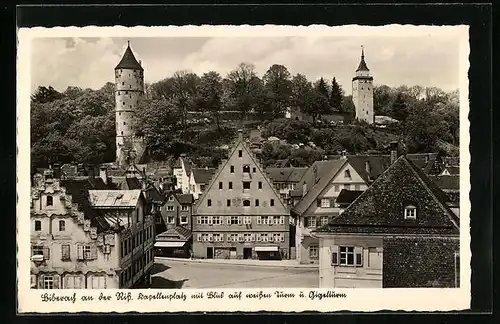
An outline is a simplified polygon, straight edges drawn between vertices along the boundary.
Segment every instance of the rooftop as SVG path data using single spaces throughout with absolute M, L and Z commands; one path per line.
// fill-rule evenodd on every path
M 141 190 L 89 190 L 89 196 L 90 202 L 92 207 L 97 208 L 134 208 L 137 206 L 138 200 L 141 194 Z
M 136 59 L 130 47 L 130 45 L 128 45 L 126 50 L 121 60 L 115 68 L 116 69 L 131 69 L 143 71 L 142 67 Z

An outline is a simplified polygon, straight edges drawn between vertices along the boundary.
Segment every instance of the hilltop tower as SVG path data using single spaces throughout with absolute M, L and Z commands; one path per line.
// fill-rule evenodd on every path
M 365 121 L 370 124 L 374 124 L 373 91 L 373 78 L 370 74 L 370 71 L 367 66 L 364 57 L 364 49 L 362 45 L 361 60 L 358 67 L 356 71 L 356 76 L 352 80 L 352 97 L 355 107 L 356 119 Z
M 119 165 L 124 165 L 128 155 L 138 157 L 141 153 L 141 141 L 136 137 L 132 127 L 133 118 L 139 102 L 144 97 L 144 71 L 140 62 L 137 61 L 130 47 L 129 41 L 127 48 L 121 60 L 115 68 L 115 86 L 116 140 L 116 163 Z

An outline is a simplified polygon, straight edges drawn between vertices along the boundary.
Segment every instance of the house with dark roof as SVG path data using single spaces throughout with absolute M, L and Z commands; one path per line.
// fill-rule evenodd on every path
M 242 130 L 231 147 L 228 155 L 228 159 L 221 162 L 205 191 L 195 204 L 193 214 L 193 250 L 195 258 L 203 258 L 285 259 L 289 258 L 289 212 L 286 204 L 282 201 L 271 180 L 264 171 L 260 162 L 243 139 Z
M 288 203 L 290 196 L 290 191 L 295 190 L 299 182 L 303 175 L 307 170 L 307 168 L 283 167 L 269 167 L 265 169 L 265 171 L 272 181 L 275 188 L 280 194 L 281 198 Z
M 206 189 L 211 179 L 216 172 L 216 168 L 192 168 L 190 174 L 189 181 L 190 191 L 196 201 L 200 196 L 201 196 Z
M 439 176 L 429 176 L 430 179 L 447 195 L 448 199 L 447 203 L 451 210 L 458 216 L 460 208 L 460 175 L 441 175 Z
M 187 258 L 191 256 L 192 232 L 185 227 L 181 226 L 176 226 L 169 229 L 161 233 L 156 236 L 155 249 L 155 255 L 167 257 L 172 257 Z
M 33 179 L 31 205 L 31 287 L 41 289 L 104 289 L 129 288 L 150 281 L 150 273 L 154 260 L 153 252 L 154 236 L 154 219 L 147 209 L 147 201 L 141 190 L 109 190 L 108 185 L 101 178 L 87 177 L 76 177 L 61 180 L 54 177 L 50 170 L 43 175 L 37 174 Z
M 156 225 L 157 233 L 161 233 L 166 230 L 180 226 L 184 227 L 191 231 L 192 229 L 192 212 L 194 201 L 192 194 L 183 194 L 176 191 L 170 191 L 164 197 L 163 204 L 160 209 L 160 214 L 161 218 L 157 220 Z
M 459 219 L 447 205 L 447 199 L 442 190 L 405 156 L 401 156 L 372 183 L 369 188 L 356 198 L 342 214 L 332 219 L 325 225 L 315 230 L 312 234 L 319 238 L 320 259 L 319 286 L 323 288 L 378 288 L 459 287 Z

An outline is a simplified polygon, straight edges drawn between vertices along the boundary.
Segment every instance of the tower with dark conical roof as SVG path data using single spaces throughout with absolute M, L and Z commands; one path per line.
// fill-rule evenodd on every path
M 365 61 L 363 45 L 362 48 L 361 59 L 357 69 L 355 77 L 352 80 L 352 97 L 355 107 L 356 119 L 365 121 L 370 124 L 373 124 L 375 118 L 373 104 L 373 77 L 372 77 Z
M 142 98 L 144 94 L 144 70 L 141 65 L 140 61 L 137 61 L 130 47 L 130 41 L 121 60 L 115 68 L 115 93 L 116 133 L 116 161 L 118 165 L 122 165 L 127 164 L 126 160 L 133 156 L 137 157 L 140 154 L 138 146 L 139 139 L 135 137 L 135 133 L 132 127 L 133 118 L 139 102 Z

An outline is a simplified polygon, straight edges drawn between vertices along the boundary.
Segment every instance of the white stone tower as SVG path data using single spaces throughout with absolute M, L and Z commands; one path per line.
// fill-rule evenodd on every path
M 124 165 L 128 155 L 138 157 L 142 153 L 140 146 L 141 139 L 137 138 L 132 128 L 133 118 L 139 102 L 144 95 L 144 71 L 140 63 L 136 59 L 130 47 L 129 41 L 127 48 L 121 60 L 115 68 L 115 101 L 116 107 L 115 111 L 116 115 L 116 161 L 118 165 Z
M 361 60 L 356 71 L 356 76 L 352 80 L 352 97 L 355 107 L 356 119 L 365 121 L 370 124 L 374 123 L 373 92 L 373 77 L 372 77 L 364 59 L 364 49 L 362 45 Z

